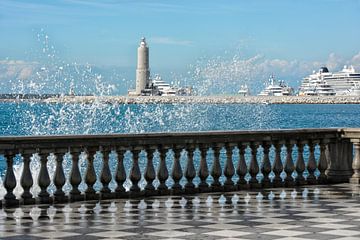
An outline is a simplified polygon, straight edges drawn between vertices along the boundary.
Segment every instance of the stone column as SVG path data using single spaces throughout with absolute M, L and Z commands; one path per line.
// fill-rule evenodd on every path
M 53 182 L 56 187 L 56 191 L 54 193 L 54 200 L 56 203 L 67 202 L 69 197 L 65 196 L 65 192 L 62 189 L 66 182 L 66 180 L 63 167 L 63 161 L 66 155 L 66 152 L 59 151 L 56 153 L 54 153 L 54 156 L 56 160 L 56 166 L 55 173 L 53 178 Z
M 126 190 L 123 185 L 126 180 L 126 173 L 123 161 L 124 161 L 124 155 L 126 151 L 127 150 L 120 148 L 117 152 L 117 166 L 115 176 L 115 180 L 117 184 L 117 186 L 115 190 L 115 193 L 116 197 L 124 197 L 126 194 Z
M 112 178 L 112 176 L 109 165 L 109 160 L 111 152 L 109 149 L 105 148 L 102 152 L 103 156 L 102 161 L 103 159 L 103 163 L 101 172 L 100 176 L 100 180 L 103 186 L 100 192 L 101 199 L 108 199 L 113 197 L 113 195 L 109 187 L 109 183 L 111 182 Z
M 72 188 L 69 195 L 70 195 L 70 199 L 71 201 L 75 201 L 84 200 L 84 194 L 83 196 L 78 188 L 78 187 L 81 183 L 82 179 L 79 167 L 79 159 L 81 152 L 78 148 L 76 152 L 76 150 L 70 150 L 71 157 L 72 161 L 72 166 L 71 171 L 69 177 L 69 181 L 72 187 Z
M 225 182 L 224 183 L 224 190 L 227 191 L 233 191 L 235 190 L 235 186 L 233 181 L 232 178 L 235 173 L 235 169 L 233 163 L 232 157 L 233 149 L 234 144 L 226 144 L 225 148 L 226 150 L 226 160 L 224 168 L 224 175 L 226 178 Z
M 154 169 L 153 160 L 154 154 L 156 151 L 155 147 L 154 149 L 149 146 L 146 148 L 147 156 L 147 163 L 144 174 L 144 179 L 145 179 L 147 183 L 144 189 L 145 189 L 145 194 L 148 196 L 155 195 L 156 191 L 154 186 L 153 183 L 154 179 L 155 181 L 156 176 L 155 167 Z
M 187 181 L 187 182 L 185 185 L 185 192 L 188 193 L 195 193 L 196 191 L 194 183 L 192 182 L 193 180 L 196 176 L 196 172 L 194 164 L 194 154 L 195 148 L 192 146 L 187 146 L 187 163 L 185 171 L 185 177 Z
M 219 159 L 220 157 L 220 151 L 222 146 L 218 144 L 215 144 L 212 148 L 214 152 L 214 160 L 212 165 L 211 174 L 214 180 L 213 181 L 211 184 L 211 187 L 213 191 L 222 191 L 223 189 L 219 180 L 220 176 L 221 178 L 222 171 Z
M 4 197 L 6 206 L 13 206 L 18 204 L 19 202 L 13 192 L 13 191 L 17 184 L 13 168 L 13 159 L 16 155 L 11 151 L 7 151 L 5 154 L 6 161 L 7 165 L 6 173 L 4 179 L 4 183 L 3 183 L 7 193 L 6 193 Z
M 32 154 L 27 153 L 23 153 L 25 154 L 22 154 L 24 165 L 23 170 L 20 181 L 22 187 L 24 191 L 23 192 L 21 196 L 24 204 L 35 204 L 35 199 L 30 191 L 30 190 L 33 185 L 33 179 L 32 174 L 30 169 L 30 165 Z
M 354 173 L 351 178 L 350 181 L 351 184 L 360 184 L 360 141 L 358 138 L 355 142 L 354 140 L 354 146 L 355 154 L 353 160 L 352 166 Z

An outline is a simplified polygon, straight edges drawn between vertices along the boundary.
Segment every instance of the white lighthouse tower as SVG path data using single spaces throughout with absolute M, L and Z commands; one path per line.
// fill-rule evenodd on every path
M 141 95 L 141 92 L 145 89 L 149 87 L 150 83 L 149 59 L 149 49 L 146 42 L 145 38 L 143 37 L 140 42 L 140 46 L 138 48 L 137 62 L 136 79 L 136 92 L 135 90 L 136 95 Z

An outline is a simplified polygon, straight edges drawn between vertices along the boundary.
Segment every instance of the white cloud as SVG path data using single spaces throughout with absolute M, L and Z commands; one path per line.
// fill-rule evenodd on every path
M 360 70 L 360 52 L 358 53 L 352 57 L 350 64 L 351 64 L 358 68 L 359 72 Z
M 180 40 L 169 37 L 151 37 L 150 39 L 149 37 L 149 42 L 156 44 L 173 45 L 187 46 L 191 46 L 193 43 L 192 41 L 186 40 Z

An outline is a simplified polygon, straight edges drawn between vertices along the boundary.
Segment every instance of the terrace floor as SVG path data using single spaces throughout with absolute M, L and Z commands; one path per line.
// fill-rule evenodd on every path
M 360 187 L 346 184 L 322 186 L 311 186 L 299 188 L 291 188 L 233 192 L 224 194 L 201 194 L 195 195 L 147 198 L 146 200 L 116 200 L 96 202 L 75 203 L 49 206 L 25 206 L 13 209 L 0 209 L 0 238 L 9 239 L 117 239 L 260 239 L 340 239 L 345 240 L 360 239 Z

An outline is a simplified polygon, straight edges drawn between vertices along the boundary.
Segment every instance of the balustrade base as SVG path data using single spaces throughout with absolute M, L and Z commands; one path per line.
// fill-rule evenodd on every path
M 333 170 L 331 169 L 326 172 L 327 178 L 328 183 L 334 184 L 339 183 L 347 183 L 351 179 L 353 174 L 353 170 L 346 170 L 348 171 L 342 170 Z
M 272 185 L 273 187 L 278 188 L 285 187 L 285 183 L 284 182 L 276 181 L 274 182 L 273 180 Z
M 296 182 L 294 181 L 285 181 L 285 187 L 292 187 L 296 186 Z
M 153 189 L 149 190 L 150 189 L 147 189 L 143 191 L 145 192 L 144 195 L 147 196 L 156 196 L 158 194 L 157 190 Z
M 40 203 L 41 204 L 49 204 L 53 203 L 53 197 L 38 197 L 37 199 L 36 197 L 36 202 Z
M 170 189 L 157 189 L 158 195 L 170 195 Z
M 199 189 L 197 188 L 185 188 L 184 190 L 184 194 L 194 194 L 199 193 Z
M 300 180 L 296 180 L 296 185 L 299 186 L 307 185 L 307 181 L 304 179 Z
M 143 197 L 145 196 L 145 192 L 143 191 L 130 191 L 128 196 L 130 197 L 128 198 L 136 198 Z
M 209 186 L 204 186 L 200 187 L 199 185 L 198 190 L 199 193 L 205 193 L 213 191 L 211 190 L 213 189 Z
M 69 197 L 65 195 L 61 196 L 55 196 L 54 199 L 54 203 L 65 203 L 69 201 Z
M 262 187 L 262 184 L 257 182 L 253 182 L 255 183 L 250 183 L 250 188 L 254 189 L 258 189 Z
M 4 202 L 3 206 L 4 205 L 6 207 L 15 207 L 19 206 L 20 201 L 16 199 L 5 199 Z
M 242 184 L 237 184 L 237 190 L 249 190 L 251 187 L 249 183 L 246 183 Z
M 128 198 L 129 196 L 129 192 L 122 191 L 120 192 L 115 192 L 115 198 Z
M 224 190 L 223 186 L 219 185 L 215 186 L 211 186 L 212 191 L 215 192 L 220 192 Z
M 80 194 L 78 195 L 70 195 L 69 200 L 71 202 L 80 201 L 84 201 L 85 199 L 85 198 L 84 194 Z
M 96 193 L 92 194 L 94 193 L 88 194 L 85 193 L 85 200 L 99 200 L 100 199 L 100 195 L 97 193 Z
M 308 185 L 316 185 L 317 183 L 317 179 L 315 178 L 310 178 L 312 179 L 307 179 L 306 181 Z
M 174 195 L 180 195 L 184 193 L 184 189 L 180 188 L 176 188 L 178 189 L 171 189 L 171 194 Z
M 116 193 L 108 192 L 104 193 L 100 193 L 100 199 L 104 200 L 109 199 L 114 199 L 116 197 Z
M 351 184 L 360 184 L 360 178 L 356 178 L 352 177 L 352 179 L 351 177 L 349 181 L 350 183 Z
M 224 185 L 223 187 L 223 191 L 228 191 L 226 192 L 231 191 L 236 191 L 237 189 L 236 185 Z
M 20 203 L 26 205 L 32 205 L 36 203 L 36 199 L 34 198 L 28 198 L 24 199 L 21 199 Z
M 263 188 L 269 188 L 273 187 L 272 183 L 269 181 L 264 182 L 264 180 L 261 184 Z

